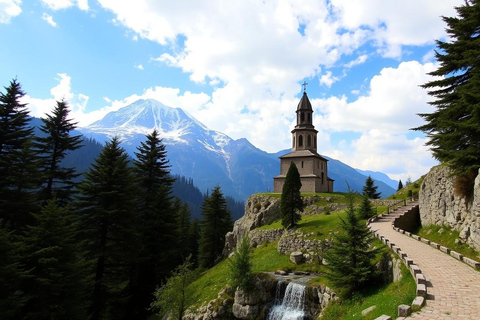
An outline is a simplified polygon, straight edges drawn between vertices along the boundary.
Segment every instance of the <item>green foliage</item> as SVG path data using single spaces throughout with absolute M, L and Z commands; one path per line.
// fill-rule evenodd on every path
M 72 120 L 68 118 L 69 110 L 67 102 L 64 100 L 57 102 L 52 114 L 41 119 L 43 124 L 39 129 L 46 135 L 42 137 L 36 137 L 34 145 L 39 155 L 40 160 L 41 180 L 40 200 L 45 201 L 55 198 L 62 205 L 66 205 L 71 199 L 74 188 L 76 184 L 74 180 L 78 175 L 73 167 L 64 167 L 62 163 L 68 153 L 81 147 L 82 139 L 80 135 L 75 136 L 71 136 L 70 132 L 75 129 L 76 125 Z
M 22 90 L 20 85 L 16 80 L 12 80 L 9 87 L 5 87 L 6 93 L 0 93 L 0 207 L 0 216 L 6 228 L 17 233 L 33 221 L 30 213 L 38 210 L 34 192 L 38 186 L 38 171 L 37 158 L 32 147 L 33 129 L 30 125 L 30 121 L 26 105 L 20 102 L 22 98 L 25 94 Z
M 363 194 L 365 194 L 371 199 L 379 199 L 381 194 L 380 192 L 377 192 L 377 188 L 379 187 L 374 185 L 374 180 L 370 177 L 372 176 L 368 176 L 365 182 L 365 186 L 363 188 Z
M 40 212 L 34 215 L 35 225 L 29 226 L 23 238 L 23 249 L 22 249 L 24 264 L 29 271 L 25 279 L 25 290 L 29 299 L 26 305 L 24 314 L 27 319 L 82 319 L 86 317 L 84 306 L 85 283 L 84 278 L 84 266 L 80 258 L 79 252 L 80 248 L 76 236 L 77 227 L 68 207 L 59 207 L 54 199 L 47 202 Z
M 371 279 L 374 271 L 374 267 L 372 260 L 376 254 L 376 250 L 371 248 L 371 244 L 373 240 L 373 236 L 365 224 L 359 221 L 355 213 L 353 196 L 350 192 L 348 207 L 346 211 L 346 219 L 341 219 L 340 232 L 334 235 L 333 242 L 333 247 L 324 254 L 324 258 L 328 261 L 327 269 L 328 269 L 326 276 L 337 289 L 341 290 L 347 295 L 359 290 L 367 281 Z
M 254 281 L 252 269 L 252 258 L 250 250 L 250 245 L 248 235 L 248 233 L 245 233 L 240 244 L 235 251 L 233 257 L 229 261 L 230 276 L 232 283 L 233 288 L 239 288 L 245 292 L 251 292 L 254 288 Z
M 227 208 L 226 201 L 221 191 L 219 186 L 216 186 L 211 195 L 206 197 L 202 205 L 202 215 L 203 217 L 199 253 L 199 262 L 201 267 L 208 268 L 212 267 L 221 257 L 221 254 L 223 250 L 225 238 L 225 234 L 232 229 L 233 224 L 230 211 Z
M 197 276 L 196 272 L 192 268 L 192 264 L 189 256 L 182 265 L 178 266 L 172 273 L 172 276 L 168 278 L 167 282 L 155 291 L 155 301 L 151 304 L 151 308 L 157 312 L 159 317 L 162 318 L 168 313 L 170 314 L 170 318 L 181 320 L 185 312 L 192 304 L 194 300 L 193 292 L 193 288 L 189 286 Z
M 0 221 L 0 304 L 0 319 L 21 319 L 21 310 L 27 299 L 25 295 L 19 290 L 21 280 L 26 275 L 21 265 L 18 253 L 20 246 L 18 242 L 14 240 L 14 235 L 5 228 L 1 220 Z
M 300 191 L 302 185 L 300 179 L 300 175 L 296 166 L 292 161 L 289 168 L 287 173 L 282 191 L 281 201 L 280 206 L 280 214 L 282 218 L 282 226 L 287 229 L 295 227 L 302 217 L 299 212 L 303 212 L 303 202 Z
M 375 215 L 375 212 L 371 202 L 370 199 L 367 194 L 364 194 L 362 197 L 362 201 L 358 210 L 359 217 L 362 219 L 367 219 Z
M 477 0 L 466 0 L 463 6 L 456 7 L 457 17 L 443 17 L 443 21 L 447 24 L 448 42 L 437 40 L 438 50 L 435 51 L 436 58 L 439 63 L 438 69 L 428 74 L 439 77 L 421 86 L 428 90 L 428 94 L 436 99 L 429 103 L 437 109 L 429 114 L 419 114 L 427 123 L 414 129 L 424 131 L 428 138 L 427 144 L 432 151 L 434 157 L 443 163 L 447 163 L 456 175 L 467 174 L 471 172 L 477 172 L 480 165 L 480 125 L 480 114 L 479 110 L 480 100 L 480 74 L 478 70 L 480 63 L 478 57 L 480 53 L 480 39 L 478 35 L 480 24 L 479 14 L 480 6 Z
M 85 178 L 79 186 L 78 211 L 82 238 L 87 239 L 85 246 L 86 257 L 92 265 L 91 273 L 94 279 L 91 301 L 91 318 L 95 320 L 105 317 L 121 318 L 126 316 L 126 307 L 130 293 L 131 270 L 136 263 L 138 252 L 137 232 L 135 214 L 136 210 L 135 201 L 136 190 L 131 168 L 125 150 L 119 146 L 119 138 L 112 138 L 105 146 L 93 165 L 90 171 L 85 174 Z

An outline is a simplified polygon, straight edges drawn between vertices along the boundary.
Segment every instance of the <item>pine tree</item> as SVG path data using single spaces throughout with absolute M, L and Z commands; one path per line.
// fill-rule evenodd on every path
M 2 221 L 0 219 L 0 305 L 0 319 L 10 320 L 11 319 L 21 319 L 23 315 L 22 312 L 22 308 L 26 301 L 26 296 L 21 289 L 21 279 L 25 276 L 25 272 L 20 262 L 20 258 L 18 253 L 20 248 L 20 244 L 14 240 L 14 236 L 12 232 L 7 230 L 3 225 Z
M 182 202 L 178 199 L 176 199 L 174 206 L 177 213 L 177 233 L 178 237 L 177 242 L 179 258 L 183 260 L 188 256 L 192 254 L 192 249 L 190 246 L 190 242 L 191 214 L 187 204 Z
M 371 217 L 375 214 L 371 201 L 367 194 L 365 193 L 362 198 L 362 201 L 360 206 L 358 210 L 359 213 L 359 217 L 362 219 L 367 219 Z
M 135 197 L 136 193 L 134 179 L 126 151 L 119 146 L 119 140 L 115 137 L 107 143 L 79 186 L 78 207 L 81 235 L 85 242 L 86 257 L 92 265 L 91 276 L 93 280 L 91 303 L 91 319 L 96 320 L 102 318 L 126 318 L 126 307 L 131 294 L 131 284 L 132 269 L 136 262 L 138 250 L 136 219 L 135 215 L 136 211 Z
M 24 288 L 29 298 L 24 311 L 25 317 L 29 319 L 84 319 L 86 316 L 83 303 L 85 288 L 83 269 L 79 253 L 80 249 L 76 238 L 77 227 L 68 207 L 59 207 L 54 199 L 48 201 L 39 213 L 34 214 L 35 222 L 34 226 L 29 226 L 23 238 L 23 248 L 24 263 L 29 271 L 25 281 Z
M 233 225 L 230 211 L 227 208 L 226 201 L 221 191 L 219 186 L 216 186 L 209 197 L 208 195 L 202 204 L 202 215 L 203 217 L 199 251 L 199 262 L 201 267 L 209 268 L 215 265 L 215 264 L 221 256 L 224 246 L 225 238 L 225 234 L 232 229 L 232 225 Z
M 300 175 L 296 166 L 292 161 L 289 168 L 287 173 L 282 191 L 281 201 L 280 206 L 280 212 L 282 219 L 282 226 L 287 229 L 295 227 L 297 223 L 301 220 L 301 214 L 298 212 L 303 212 L 303 202 L 300 191 L 302 184 L 301 185 Z
M 37 137 L 35 146 L 38 151 L 40 159 L 40 167 L 42 178 L 42 184 L 40 192 L 40 200 L 46 201 L 55 197 L 61 205 L 65 205 L 71 200 L 72 190 L 76 184 L 73 180 L 79 176 L 75 171 L 75 168 L 62 166 L 62 162 L 68 153 L 81 147 L 82 140 L 81 135 L 71 136 L 71 131 L 76 128 L 76 124 L 72 120 L 68 118 L 69 110 L 67 102 L 64 100 L 58 101 L 51 115 L 47 115 L 46 118 L 42 118 L 43 125 L 39 128 L 46 136 Z
M 472 171 L 476 174 L 480 166 L 480 74 L 478 70 L 480 66 L 480 39 L 479 35 L 480 21 L 480 6 L 477 0 L 466 0 L 464 5 L 456 8 L 459 17 L 443 17 L 443 21 L 447 24 L 446 30 L 451 41 L 445 42 L 440 40 L 436 41 L 438 49 L 435 53 L 439 65 L 438 69 L 428 74 L 440 78 L 426 83 L 422 87 L 428 90 L 428 94 L 436 99 L 429 103 L 436 108 L 435 112 L 419 114 L 427 123 L 414 129 L 424 131 L 429 139 L 426 144 L 430 146 L 434 157 L 440 161 L 448 164 L 455 175 L 469 175 Z
M 229 265 L 230 277 L 232 282 L 233 288 L 237 288 L 237 287 L 247 293 L 251 292 L 254 288 L 254 275 L 252 269 L 252 255 L 250 251 L 250 243 L 248 233 L 245 233 L 242 238 L 241 244 L 237 247 L 233 256 L 229 261 Z
M 365 194 L 371 199 L 379 199 L 381 194 L 381 192 L 377 192 L 377 188 L 379 187 L 374 185 L 374 180 L 369 175 L 365 182 L 365 186 L 363 188 L 363 194 Z
M 399 180 L 398 187 L 397 186 L 397 191 L 401 191 L 399 190 L 403 189 L 403 184 L 401 180 Z
M 377 250 L 370 248 L 373 238 L 371 233 L 365 224 L 360 222 L 355 214 L 353 193 L 349 191 L 347 198 L 347 202 L 348 207 L 346 211 L 347 215 L 345 220 L 341 219 L 341 229 L 340 233 L 334 235 L 333 243 L 333 247 L 324 254 L 324 258 L 328 261 L 327 267 L 328 271 L 326 275 L 335 287 L 342 290 L 347 295 L 361 288 L 372 277 L 374 270 L 374 266 L 372 260 L 375 256 Z
M 201 229 L 201 223 L 199 219 L 195 218 L 192 222 L 189 229 L 189 248 L 191 252 L 192 257 L 191 260 L 195 269 L 199 266 L 199 249 L 200 245 Z
M 37 210 L 34 192 L 38 185 L 37 179 L 38 175 L 37 157 L 32 147 L 33 129 L 30 125 L 30 119 L 25 104 L 19 102 L 25 94 L 22 90 L 20 85 L 16 80 L 12 80 L 9 87 L 6 87 L 6 93 L 0 93 L 0 207 L 0 218 L 8 229 L 18 231 L 23 228 L 32 221 L 30 213 Z
M 138 195 L 137 216 L 138 240 L 139 244 L 137 261 L 134 272 L 136 281 L 133 287 L 133 294 L 129 303 L 129 318 L 144 318 L 148 316 L 147 309 L 152 301 L 155 288 L 164 279 L 169 275 L 171 270 L 175 268 L 178 248 L 177 244 L 176 219 L 171 192 L 173 180 L 169 174 L 169 167 L 165 146 L 160 138 L 156 128 L 152 133 L 146 136 L 146 141 L 141 143 L 135 154 L 137 158 L 134 162 L 134 170 L 139 190 Z

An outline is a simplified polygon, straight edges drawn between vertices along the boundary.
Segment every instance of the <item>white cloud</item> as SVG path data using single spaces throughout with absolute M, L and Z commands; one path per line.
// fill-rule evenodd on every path
M 54 21 L 52 16 L 46 13 L 43 13 L 42 18 L 45 21 L 49 24 L 54 27 L 57 27 L 57 23 Z
M 45 5 L 52 10 L 58 10 L 70 8 L 70 7 L 75 6 L 79 8 L 80 10 L 87 11 L 89 10 L 88 0 L 41 0 L 44 5 Z
M 330 88 L 332 84 L 340 80 L 340 77 L 337 77 L 333 76 L 331 71 L 327 71 L 326 73 L 321 76 L 319 80 L 320 84 L 324 85 Z
M 354 66 L 362 64 L 366 62 L 368 58 L 368 55 L 366 54 L 360 55 L 357 59 L 353 60 L 348 63 L 344 65 L 344 67 L 349 68 L 350 68 Z
M 134 67 L 140 70 L 144 70 L 144 68 L 142 64 L 137 64 L 139 65 L 135 65 Z
M 0 23 L 6 24 L 10 22 L 12 18 L 18 16 L 22 11 L 20 6 L 21 4 L 21 0 L 0 0 Z
M 26 95 L 23 102 L 27 103 L 31 115 L 37 117 L 43 117 L 51 112 L 55 106 L 57 101 L 64 99 L 68 102 L 71 109 L 71 117 L 80 122 L 83 121 L 88 121 L 88 116 L 84 112 L 89 99 L 88 95 L 82 94 L 76 94 L 72 92 L 71 83 L 71 77 L 64 73 L 59 73 L 57 76 L 58 85 L 54 87 L 50 90 L 51 98 L 44 99 L 36 98 Z

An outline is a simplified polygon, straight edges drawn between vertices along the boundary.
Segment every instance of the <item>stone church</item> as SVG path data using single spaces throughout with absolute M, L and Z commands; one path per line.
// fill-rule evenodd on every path
M 321 156 L 317 152 L 317 131 L 313 124 L 313 110 L 304 86 L 303 95 L 298 105 L 296 112 L 296 125 L 292 132 L 292 152 L 281 156 L 280 175 L 274 177 L 274 193 L 281 193 L 288 170 L 291 162 L 294 162 L 299 172 L 302 184 L 301 193 L 320 193 L 333 192 L 333 186 L 334 180 L 328 177 L 328 160 Z

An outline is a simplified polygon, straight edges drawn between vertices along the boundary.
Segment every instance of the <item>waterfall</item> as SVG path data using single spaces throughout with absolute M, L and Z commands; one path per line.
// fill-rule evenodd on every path
M 285 289 L 285 293 L 282 300 L 282 280 L 277 283 L 275 303 L 268 315 L 267 320 L 300 320 L 304 319 L 305 290 L 305 286 L 298 284 L 290 282 Z

